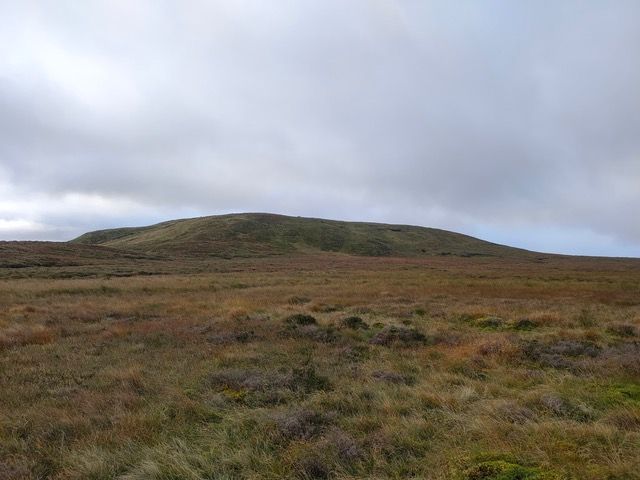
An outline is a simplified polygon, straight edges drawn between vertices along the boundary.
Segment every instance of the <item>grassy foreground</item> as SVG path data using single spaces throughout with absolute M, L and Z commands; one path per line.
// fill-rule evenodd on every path
M 143 275 L 113 276 L 113 268 L 52 267 L 15 272 L 1 269 L 0 292 L 0 479 L 162 479 L 401 478 L 477 480 L 640 479 L 640 263 L 636 261 L 551 258 L 542 263 L 528 260 L 438 257 L 417 259 L 371 258 L 324 254 L 315 256 L 244 260 L 217 260 L 206 265 L 173 266 L 154 276 L 146 265 Z

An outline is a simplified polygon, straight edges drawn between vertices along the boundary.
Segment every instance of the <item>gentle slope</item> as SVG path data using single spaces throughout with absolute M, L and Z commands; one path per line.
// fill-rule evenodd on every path
M 252 213 L 215 216 L 170 221 L 147 227 L 110 229 L 87 233 L 75 239 L 73 243 L 108 246 L 112 248 L 132 250 L 150 253 L 193 256 L 260 256 L 295 253 L 336 252 L 353 255 L 415 257 L 436 255 L 513 257 L 518 256 L 530 256 L 531 252 L 495 244 L 464 235 L 443 230 L 414 226 L 351 222 Z

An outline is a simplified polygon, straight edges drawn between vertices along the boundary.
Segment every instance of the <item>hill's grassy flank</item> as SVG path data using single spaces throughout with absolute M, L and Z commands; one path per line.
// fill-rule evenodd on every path
M 141 252 L 130 252 L 119 249 L 113 249 L 97 245 L 86 245 L 61 242 L 27 241 L 0 241 L 0 269 L 16 269 L 40 267 L 59 267 L 80 266 L 104 264 L 126 264 L 144 260 L 156 260 L 156 257 L 146 255 Z
M 249 213 L 205 217 L 164 222 L 153 226 L 96 231 L 85 234 L 75 239 L 74 243 L 97 245 L 155 253 L 186 255 L 227 256 L 257 256 L 324 251 L 366 256 L 387 256 L 414 257 L 438 255 L 511 257 L 516 256 L 530 256 L 531 252 L 495 244 L 461 234 L 437 229 L 413 226 L 355 222 L 348 222 L 258 213 Z

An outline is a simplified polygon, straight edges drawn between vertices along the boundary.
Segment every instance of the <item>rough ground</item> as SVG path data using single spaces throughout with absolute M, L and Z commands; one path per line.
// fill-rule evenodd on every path
M 57 252 L 58 262 L 3 265 L 0 274 L 0 479 L 64 479 L 409 478 L 476 480 L 535 479 L 618 480 L 640 478 L 640 267 L 639 261 L 554 258 L 545 260 L 438 257 L 415 259 L 351 257 L 335 254 L 249 259 L 193 261 L 116 255 L 62 262 L 65 253 Z

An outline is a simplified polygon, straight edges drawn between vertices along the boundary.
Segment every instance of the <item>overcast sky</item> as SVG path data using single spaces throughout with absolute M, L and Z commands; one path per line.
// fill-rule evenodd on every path
M 640 1 L 333 0 L 107 1 L 18 0 L 0 2 L 0 239 L 69 239 L 87 230 L 128 225 L 143 225 L 174 218 L 244 211 L 260 211 L 341 219 L 406 223 L 444 228 L 535 250 L 585 254 L 640 256 Z

